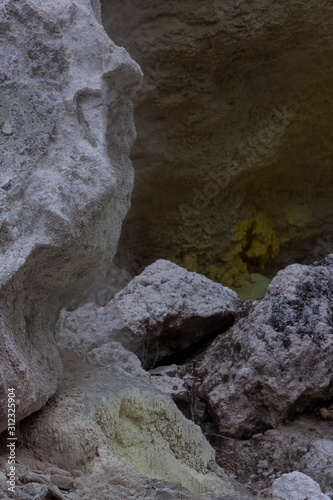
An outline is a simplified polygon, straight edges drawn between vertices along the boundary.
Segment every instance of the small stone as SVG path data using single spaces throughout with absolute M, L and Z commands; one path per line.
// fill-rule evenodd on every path
M 256 332 L 256 334 L 259 339 L 263 339 L 265 338 L 265 334 L 264 330 L 260 329 L 259 328 Z
M 32 482 L 22 487 L 22 491 L 28 496 L 25 498 L 37 498 L 41 500 L 45 499 L 47 494 L 48 494 L 49 489 L 48 488 L 45 484 L 41 484 L 36 482 Z
M 78 478 L 83 476 L 83 472 L 82 471 L 77 469 L 73 469 L 71 472 L 72 477 L 74 478 Z
M 70 473 L 68 471 L 58 468 L 54 467 L 55 468 L 50 469 L 50 474 L 54 476 L 57 475 L 68 476 L 66 477 L 70 476 Z
M 68 490 L 69 490 L 73 488 L 73 478 L 66 476 L 57 474 L 52 476 L 51 477 L 50 481 L 55 487 L 56 485 L 59 489 Z
M 2 127 L 2 133 L 9 136 L 13 134 L 13 131 L 12 124 L 6 121 Z
M 265 460 L 260 460 L 257 465 L 257 468 L 261 468 L 265 469 L 268 468 L 269 465 L 267 461 Z
M 326 408 L 322 408 L 319 410 L 321 417 L 325 420 L 333 420 L 333 405 L 329 406 L 331 407 Z
M 270 476 L 273 472 L 274 470 L 275 469 L 271 468 L 267 471 L 263 472 L 263 476 L 266 477 Z
M 84 486 L 84 484 L 81 478 L 75 478 L 75 480 L 73 482 L 73 488 L 76 489 L 82 489 Z
M 297 450 L 301 453 L 304 454 L 308 452 L 308 449 L 305 447 L 301 447 Z

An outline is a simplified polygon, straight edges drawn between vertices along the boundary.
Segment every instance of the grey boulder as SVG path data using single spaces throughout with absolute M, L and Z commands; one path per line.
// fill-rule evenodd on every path
M 269 428 L 275 427 L 281 422 L 313 406 L 319 400 L 329 400 L 333 394 L 333 313 L 332 309 L 333 297 L 333 254 L 320 262 L 309 266 L 294 264 L 279 272 L 272 281 L 263 300 L 253 302 L 247 316 L 243 318 L 225 334 L 218 337 L 197 362 L 196 373 L 202 380 L 199 390 L 202 397 L 206 400 L 221 434 L 237 437 L 246 437 Z
M 208 334 L 218 331 L 224 331 L 232 325 L 238 312 L 241 310 L 242 304 L 235 292 L 196 273 L 192 273 L 166 260 L 158 260 L 136 277 L 103 308 L 90 303 L 72 312 L 63 311 L 57 328 L 56 339 L 59 344 L 73 351 L 86 360 L 93 349 L 115 341 L 121 343 L 125 348 L 138 356 L 145 368 L 151 368 L 155 363 L 180 351 L 185 351 L 190 346 L 200 341 Z

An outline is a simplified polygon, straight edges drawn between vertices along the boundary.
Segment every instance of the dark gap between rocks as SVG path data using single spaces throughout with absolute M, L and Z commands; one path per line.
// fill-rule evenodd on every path
M 156 363 L 150 369 L 156 368 L 160 366 L 166 366 L 174 364 L 178 365 L 182 365 L 188 363 L 194 358 L 198 356 L 206 350 L 213 341 L 219 335 L 227 332 L 231 326 L 235 323 L 236 319 L 234 316 L 229 316 L 224 319 L 222 326 L 206 334 L 198 341 L 192 344 L 186 348 L 181 350 L 177 351 L 171 355 L 163 357 Z

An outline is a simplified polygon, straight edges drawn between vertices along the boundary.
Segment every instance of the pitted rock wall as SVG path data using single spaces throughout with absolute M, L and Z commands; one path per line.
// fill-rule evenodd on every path
M 63 367 L 52 334 L 56 314 L 62 303 L 88 285 L 97 274 L 103 272 L 112 259 L 118 240 L 122 221 L 129 207 L 133 176 L 129 153 L 135 134 L 132 109 L 132 97 L 141 83 L 141 70 L 124 49 L 113 44 L 94 15 L 90 1 L 62 0 L 41 3 L 37 0 L 14 1 L 8 0 L 1 3 L 0 14 L 2 64 L 0 70 L 0 248 L 0 327 L 1 337 L 0 358 L 1 364 L 0 381 L 0 431 L 6 427 L 6 400 L 8 388 L 16 388 L 16 416 L 18 420 L 40 408 L 55 391 Z

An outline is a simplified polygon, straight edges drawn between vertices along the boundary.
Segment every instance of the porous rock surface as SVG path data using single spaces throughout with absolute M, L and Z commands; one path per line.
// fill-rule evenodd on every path
M 199 341 L 207 334 L 217 331 L 224 331 L 234 322 L 236 314 L 240 311 L 242 304 L 236 293 L 220 284 L 215 283 L 203 276 L 188 271 L 168 261 L 158 260 L 136 277 L 104 307 L 98 307 L 94 304 L 88 304 L 72 312 L 63 311 L 57 328 L 56 339 L 59 344 L 72 350 L 87 361 L 93 348 L 101 348 L 111 341 L 117 341 L 140 358 L 144 366 L 149 368 L 162 359 L 186 348 Z
M 333 289 L 333 254 L 324 260 L 309 266 L 294 264 L 279 272 L 272 281 L 264 298 L 258 301 L 253 302 L 247 316 L 238 321 L 227 333 L 218 337 L 197 362 L 196 374 L 203 379 L 199 391 L 206 401 L 221 434 L 238 437 L 247 436 L 272 427 L 312 406 L 320 400 L 329 400 L 333 394 L 333 330 L 332 311 Z
M 308 476 L 295 470 L 294 472 L 288 474 L 284 474 L 273 482 L 273 494 L 280 500 L 330 500 L 331 497 L 322 493 L 319 485 Z
M 333 251 L 332 220 L 333 175 L 330 160 L 333 150 L 331 123 L 333 63 L 333 5 L 325 0 L 277 0 L 273 2 L 230 0 L 220 1 L 203 0 L 162 2 L 133 0 L 102 0 L 103 22 L 112 39 L 125 47 L 142 68 L 145 75 L 143 87 L 136 100 L 135 116 L 138 138 L 133 150 L 133 162 L 136 172 L 136 183 L 131 210 L 125 223 L 119 252 L 144 265 L 147 259 L 167 258 L 231 287 L 238 287 L 258 273 L 271 278 L 275 271 L 292 263 L 321 258 Z
M 194 493 L 213 493 L 217 495 L 232 495 L 243 494 L 246 499 L 246 491 L 239 486 L 233 484 L 215 462 L 215 452 L 201 433 L 201 429 L 183 416 L 171 399 L 143 380 L 114 367 L 92 367 L 68 351 L 63 349 L 65 375 L 56 394 L 37 416 L 29 417 L 21 424 L 20 441 L 23 445 L 34 451 L 35 455 L 70 472 L 79 469 L 95 475 L 94 482 L 102 470 L 108 470 L 110 493 L 114 484 L 131 489 L 136 486 L 137 491 L 143 487 L 138 478 L 146 475 L 146 481 L 154 475 L 167 481 L 178 481 L 178 484 Z M 114 479 L 120 472 L 121 465 L 129 474 L 118 482 Z M 134 498 L 146 498 L 139 495 Z
M 62 370 L 61 361 L 51 331 L 54 325 L 56 313 L 65 299 L 75 294 L 77 290 L 91 282 L 94 276 L 106 268 L 115 251 L 122 221 L 128 209 L 133 177 L 129 153 L 135 135 L 132 114 L 132 97 L 140 85 L 141 71 L 124 49 L 114 45 L 95 16 L 90 0 L 56 0 L 51 2 L 3 0 L 0 7 L 0 26 L 2 59 L 0 71 L 0 318 L 0 400 L 0 431 L 6 427 L 6 406 L 7 388 L 16 388 L 16 415 L 17 420 L 40 408 L 55 391 Z M 94 1 L 95 12 L 98 4 Z

